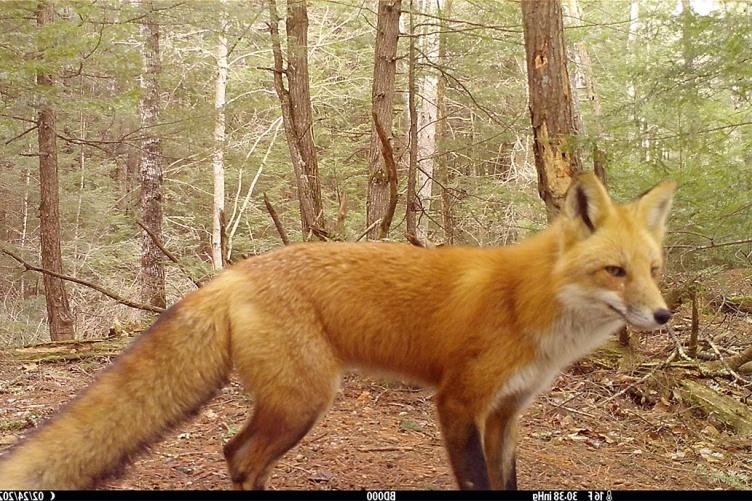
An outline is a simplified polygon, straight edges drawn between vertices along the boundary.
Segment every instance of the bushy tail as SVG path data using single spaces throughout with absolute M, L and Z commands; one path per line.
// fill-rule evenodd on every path
M 44 425 L 29 438 L 16 446 L 0 460 L 0 489 L 78 489 L 90 487 L 114 472 L 135 454 L 160 437 L 161 433 L 195 411 L 201 404 L 208 400 L 225 381 L 231 366 L 229 347 L 229 322 L 224 301 L 215 281 L 190 295 L 168 310 L 109 368 L 100 375 L 94 383 L 56 417 Z

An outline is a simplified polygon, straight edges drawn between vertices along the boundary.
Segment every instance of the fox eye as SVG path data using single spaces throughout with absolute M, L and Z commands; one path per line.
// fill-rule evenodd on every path
M 618 277 L 623 277 L 627 274 L 624 268 L 620 266 L 607 266 L 603 269 L 607 272 L 613 276 Z
M 652 266 L 651 269 L 651 275 L 652 277 L 656 277 L 658 274 L 660 269 L 659 266 Z

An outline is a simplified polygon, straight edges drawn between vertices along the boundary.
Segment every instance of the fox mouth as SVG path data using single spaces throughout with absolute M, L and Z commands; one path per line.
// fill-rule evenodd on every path
M 625 314 L 621 311 L 610 304 L 606 303 L 607 307 L 616 313 L 626 321 L 628 322 L 628 320 Z
M 606 303 L 609 309 L 616 313 L 616 314 L 628 324 L 641 330 L 654 330 L 660 326 L 656 323 L 652 322 L 645 318 L 636 311 L 628 309 L 626 313 L 608 303 Z

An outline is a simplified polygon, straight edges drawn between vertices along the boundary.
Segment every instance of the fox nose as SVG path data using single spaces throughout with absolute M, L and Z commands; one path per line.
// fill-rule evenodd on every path
M 672 315 L 671 311 L 667 309 L 661 309 L 655 310 L 654 315 L 655 321 L 659 324 L 663 324 L 667 323 L 670 319 Z

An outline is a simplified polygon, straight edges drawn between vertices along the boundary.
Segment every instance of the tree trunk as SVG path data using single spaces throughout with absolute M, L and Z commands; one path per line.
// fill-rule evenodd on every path
M 215 82 L 215 115 L 214 140 L 214 150 L 212 159 L 214 187 L 213 200 L 212 236 L 211 242 L 213 267 L 215 271 L 221 270 L 225 262 L 225 253 L 223 252 L 225 196 L 224 175 L 225 120 L 225 101 L 228 72 L 228 64 L 227 57 L 228 49 L 226 31 L 227 27 L 226 12 L 226 4 L 224 0 L 219 4 L 222 9 L 216 54 L 217 74 Z
M 139 106 L 142 133 L 140 171 L 141 190 L 140 199 L 141 216 L 144 224 L 158 240 L 163 241 L 162 230 L 162 179 L 160 138 L 156 131 L 160 113 L 160 92 L 159 77 L 161 72 L 159 39 L 160 31 L 153 4 L 149 2 L 144 6 L 145 12 L 141 27 L 141 35 L 143 42 L 143 67 L 141 77 L 141 95 Z M 161 250 L 145 230 L 142 235 L 141 276 L 141 295 L 143 303 L 162 308 L 166 306 L 165 281 Z
M 680 169 L 686 168 L 687 158 L 697 151 L 702 151 L 705 135 L 697 133 L 702 120 L 699 115 L 697 103 L 700 99 L 695 79 L 688 76 L 695 74 L 695 50 L 695 41 L 692 36 L 695 19 L 695 14 L 689 0 L 682 0 L 681 27 L 682 56 L 684 61 L 683 67 L 686 81 L 683 85 L 684 103 L 679 109 L 679 133 L 678 145 L 681 154 Z
M 0 201 L 0 241 L 4 241 L 9 242 L 11 233 L 9 222 L 6 201 L 14 201 L 15 197 L 12 196 L 10 190 L 0 186 L 0 196 L 3 197 L 3 201 Z M 0 177 L 3 179 L 8 179 L 14 169 L 14 164 L 10 162 L 0 161 Z
M 134 209 L 134 194 L 139 175 L 140 153 L 140 149 L 127 143 L 125 146 L 126 152 L 125 163 L 121 165 L 119 174 L 120 192 L 120 199 L 118 205 L 125 215 L 131 214 Z
M 438 71 L 431 65 L 438 60 L 439 34 L 433 26 L 427 25 L 422 29 L 421 50 L 424 57 L 423 65 L 425 69 L 418 85 L 419 112 L 418 117 L 418 149 L 419 157 L 417 177 L 417 201 L 422 212 L 428 214 L 431 209 L 431 202 L 435 162 L 434 158 L 437 152 L 437 144 L 436 127 L 438 116 L 437 100 L 438 86 Z M 435 17 L 443 7 L 444 0 L 425 0 L 421 10 L 426 15 Z M 428 241 L 428 224 L 429 218 L 425 217 L 417 222 L 417 238 L 424 242 Z
M 58 168 L 56 137 L 56 113 L 43 96 L 38 115 L 38 138 L 40 175 L 40 224 L 41 258 L 43 268 L 62 274 L 63 270 L 60 243 L 60 228 Z M 50 337 L 54 341 L 74 338 L 73 319 L 63 281 L 48 274 L 44 274 L 43 281 L 44 282 Z M 52 22 L 54 17 L 54 9 L 52 3 L 40 2 L 37 7 L 36 18 L 38 26 L 42 27 Z M 54 85 L 52 74 L 37 73 L 37 84 L 42 94 L 49 91 Z
M 638 146 L 640 153 L 641 160 L 646 162 L 647 158 L 644 152 L 647 152 L 647 147 L 644 147 L 641 137 L 642 133 L 641 116 L 639 112 L 639 105 L 633 80 L 627 81 L 627 94 L 632 102 L 633 116 L 632 120 L 635 125 L 635 142 Z M 629 20 L 630 18 L 627 43 L 627 51 L 634 66 L 634 59 L 636 52 L 637 33 L 639 28 L 639 5 L 638 0 L 631 0 L 630 5 Z M 619 344 L 624 347 L 631 347 L 631 337 L 627 326 L 624 326 L 618 333 Z M 604 184 L 606 181 L 604 174 Z M 597 151 L 594 150 L 594 156 Z M 599 155 L 602 152 L 598 151 Z
M 321 197 L 317 169 L 311 170 L 310 159 L 306 160 L 303 151 L 302 140 L 297 133 L 295 111 L 300 112 L 301 85 L 305 87 L 304 93 L 308 96 L 307 47 L 307 15 L 304 2 L 288 6 L 288 11 L 292 10 L 292 14 L 304 18 L 305 24 L 301 25 L 301 20 L 291 21 L 295 27 L 288 26 L 288 32 L 299 33 L 302 28 L 304 46 L 295 53 L 303 53 L 305 79 L 301 82 L 301 68 L 292 71 L 292 61 L 288 65 L 287 71 L 283 68 L 283 64 L 278 27 L 279 21 L 275 0 L 268 0 L 268 4 L 270 20 L 269 24 L 274 62 L 274 87 L 280 102 L 285 132 L 296 181 L 301 215 L 301 220 L 304 239 L 308 239 L 310 232 L 322 239 L 327 236 L 324 226 L 324 221 L 321 205 Z M 290 72 L 296 73 L 295 81 L 297 85 L 295 96 L 297 106 L 294 106 L 292 92 L 285 87 L 282 75 L 287 75 L 291 86 Z M 310 96 L 307 101 L 310 120 Z M 311 134 L 311 126 L 305 131 L 307 135 Z M 315 156 L 315 148 L 308 151 L 313 151 Z M 312 147 L 312 134 L 310 138 Z M 302 8 L 303 13 L 298 12 Z
M 406 195 L 406 234 L 411 237 L 417 237 L 417 218 L 416 179 L 418 151 L 417 142 L 418 138 L 416 100 L 415 66 L 416 62 L 416 48 L 413 0 L 410 0 L 409 31 L 408 78 L 408 109 L 410 126 L 409 131 L 409 153 L 408 176 Z
M 306 0 L 289 0 L 287 6 L 287 19 L 286 23 L 288 62 L 286 72 L 288 81 L 291 111 L 295 134 L 302 159 L 304 172 L 307 177 L 310 191 L 310 199 L 314 213 L 313 224 L 317 227 L 324 227 L 320 184 L 318 170 L 317 155 L 314 143 L 312 111 L 309 83 L 307 34 L 308 30 L 308 21 Z M 303 227 L 304 234 L 308 234 L 310 230 L 303 220 Z
M 650 145 L 646 138 L 643 137 L 643 131 L 646 127 L 645 120 L 641 117 L 639 99 L 634 83 L 631 79 L 627 81 L 626 92 L 631 101 L 632 107 L 632 121 L 634 125 L 635 143 L 638 147 L 640 152 L 640 161 L 645 162 L 648 160 L 648 153 Z M 631 0 L 630 4 L 629 19 L 630 18 L 627 42 L 626 52 L 629 56 L 628 61 L 632 67 L 636 66 L 637 61 L 635 60 L 638 54 L 637 40 L 639 28 L 639 0 Z
M 437 86 L 437 108 L 436 143 L 437 158 L 436 163 L 437 170 L 434 191 L 441 194 L 441 208 L 444 244 L 452 244 L 454 239 L 454 233 L 451 206 L 451 193 L 449 189 L 449 177 L 448 160 L 445 154 L 445 146 L 447 125 L 446 92 L 447 78 L 442 74 L 439 78 Z M 440 27 L 438 55 L 438 63 L 440 67 L 446 67 L 447 35 L 449 31 L 447 18 L 451 17 L 451 10 L 452 0 L 444 0 L 444 6 L 440 13 Z
M 567 69 L 567 62 L 563 37 L 563 25 L 560 0 L 522 0 L 522 8 L 524 35 L 527 63 L 530 109 L 534 140 L 534 152 L 536 168 L 538 173 L 538 191 L 546 206 L 549 222 L 559 213 L 572 176 L 582 169 L 573 136 L 576 132 L 572 104 L 572 97 Z
M 28 230 L 29 210 L 30 181 L 31 175 L 31 170 L 28 164 L 26 164 L 24 172 L 24 192 L 23 201 L 22 222 L 22 226 L 20 244 L 20 248 L 23 249 L 26 244 Z M 26 285 L 25 274 L 22 274 L 20 281 L 20 297 L 25 298 L 26 288 L 25 290 Z
M 392 140 L 392 126 L 397 47 L 399 36 L 399 22 L 401 10 L 401 0 L 380 0 L 377 20 L 372 93 L 372 106 L 375 116 L 388 138 Z M 382 146 L 374 123 L 371 129 L 371 138 L 369 156 L 369 175 L 367 207 L 367 226 L 369 227 L 380 219 L 380 224 L 371 229 L 368 234 L 370 239 L 386 238 L 391 221 L 386 220 L 392 200 L 390 194 L 390 173 L 386 167 Z
M 581 40 L 574 44 L 574 58 L 576 65 L 575 74 L 579 76 L 585 88 L 585 96 L 591 107 L 592 111 L 593 138 L 592 143 L 593 168 L 594 172 L 604 184 L 607 184 L 605 165 L 605 152 L 599 148 L 602 135 L 601 114 L 601 106 L 599 97 L 596 91 L 595 81 L 592 70 L 592 61 L 586 45 Z M 577 0 L 568 0 L 568 8 L 572 26 L 582 27 L 584 23 L 582 10 Z M 577 94 L 577 87 L 573 85 L 573 102 L 576 102 L 574 98 Z M 580 122 L 577 127 L 582 133 L 585 129 Z

